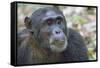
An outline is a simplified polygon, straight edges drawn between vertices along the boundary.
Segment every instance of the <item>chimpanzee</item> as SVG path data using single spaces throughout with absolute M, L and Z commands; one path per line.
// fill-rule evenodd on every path
M 21 65 L 22 64 L 33 64 L 50 63 L 67 62 L 82 61 L 86 61 L 88 60 L 87 49 L 83 40 L 80 34 L 78 33 L 74 30 L 66 27 L 67 23 L 63 14 L 58 8 L 52 7 L 44 7 L 46 8 L 41 8 L 37 10 L 29 17 L 25 17 L 24 23 L 25 22 L 26 29 L 25 29 L 18 33 L 18 38 L 17 55 L 17 64 Z

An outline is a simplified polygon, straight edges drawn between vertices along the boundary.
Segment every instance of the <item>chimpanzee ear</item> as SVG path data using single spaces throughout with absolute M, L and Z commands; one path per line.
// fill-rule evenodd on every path
M 31 29 L 31 19 L 29 17 L 25 17 L 24 21 L 26 28 Z

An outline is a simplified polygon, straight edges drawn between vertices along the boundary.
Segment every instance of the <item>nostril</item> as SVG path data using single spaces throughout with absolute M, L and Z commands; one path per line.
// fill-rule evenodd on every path
M 60 31 L 55 31 L 56 34 L 60 34 Z

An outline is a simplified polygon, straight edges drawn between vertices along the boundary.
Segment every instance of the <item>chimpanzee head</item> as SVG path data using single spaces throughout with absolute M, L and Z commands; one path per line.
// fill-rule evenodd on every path
M 65 18 L 63 14 L 58 8 L 52 7 L 44 7 L 46 8 L 41 8 L 35 11 L 30 17 L 26 17 L 25 19 L 25 23 L 26 27 L 30 32 L 31 33 L 32 33 L 35 38 L 40 45 L 39 45 L 40 47 L 48 49 L 52 51 L 53 52 L 61 52 L 65 50 L 67 46 L 67 42 L 66 27 L 66 23 Z

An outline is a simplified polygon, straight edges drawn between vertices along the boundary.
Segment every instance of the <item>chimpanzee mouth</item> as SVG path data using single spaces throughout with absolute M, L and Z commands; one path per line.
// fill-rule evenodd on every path
M 53 39 L 50 39 L 50 45 L 52 45 L 59 48 L 63 48 L 66 42 L 66 38 L 57 38 Z
M 66 38 L 64 39 L 50 39 L 50 47 L 53 52 L 61 52 L 65 50 L 67 46 L 67 39 Z
M 49 40 L 50 48 L 52 52 L 60 52 L 64 51 L 67 47 L 67 39 L 65 35 L 61 36 L 59 36 L 55 37 L 57 36 L 52 36 Z
M 53 40 L 51 43 L 51 45 L 60 46 L 65 44 L 65 40 Z

